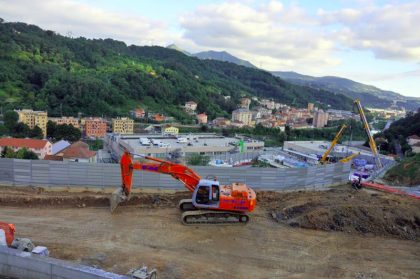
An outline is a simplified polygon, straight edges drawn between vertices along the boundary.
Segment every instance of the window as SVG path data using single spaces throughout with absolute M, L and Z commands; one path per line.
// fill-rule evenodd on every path
M 214 202 L 218 202 L 219 200 L 219 186 L 217 185 L 212 185 L 212 201 Z
M 197 192 L 196 198 L 196 202 L 199 204 L 208 204 L 209 200 L 209 186 L 200 186 Z

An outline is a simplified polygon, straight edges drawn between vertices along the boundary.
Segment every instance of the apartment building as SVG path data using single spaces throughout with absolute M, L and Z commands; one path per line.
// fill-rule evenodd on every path
M 321 109 L 316 112 L 315 112 L 313 120 L 313 126 L 316 128 L 321 128 L 326 126 L 328 122 L 328 118 L 329 114 Z
M 237 121 L 241 122 L 245 125 L 250 126 L 252 122 L 252 112 L 247 109 L 245 109 L 241 108 L 241 109 L 234 110 L 232 113 L 232 122 Z
M 134 120 L 131 119 L 126 117 L 122 117 L 124 118 L 113 118 L 112 121 L 112 131 L 113 133 L 124 134 L 133 134 L 134 132 Z
M 43 111 L 35 111 L 27 109 L 22 109 L 24 110 L 15 110 L 15 112 L 17 112 L 19 116 L 19 122 L 21 122 L 27 125 L 32 129 L 36 126 L 38 126 L 42 131 L 45 138 L 47 134 L 47 125 L 48 117 L 47 112 Z
M 57 124 L 58 125 L 62 125 L 64 124 L 71 125 L 76 128 L 78 128 L 80 129 L 79 119 L 78 118 L 70 117 L 63 117 L 59 118 L 49 117 L 48 120 L 53 122 Z
M 91 118 L 84 118 L 82 121 L 84 124 L 85 129 L 84 129 L 86 137 L 103 137 L 106 135 L 107 129 L 107 121 L 102 118 L 97 117 L 95 118 L 89 117 Z

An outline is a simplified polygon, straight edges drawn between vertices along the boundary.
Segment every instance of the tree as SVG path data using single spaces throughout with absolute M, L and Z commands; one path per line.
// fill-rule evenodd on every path
M 4 124 L 10 133 L 13 133 L 16 126 L 17 126 L 19 117 L 18 113 L 17 113 L 14 111 L 8 111 L 6 112 L 5 112 L 3 120 L 4 120 Z
M 199 154 L 200 153 L 193 153 L 189 158 L 188 156 L 187 162 L 189 165 L 204 166 L 208 165 L 210 159 L 208 156 Z
M 18 124 L 14 127 L 13 134 L 14 137 L 21 138 L 29 137 L 31 129 L 30 129 L 28 125 L 21 122 L 20 123 L 16 123 Z
M 54 138 L 55 133 L 57 128 L 57 124 L 56 123 L 52 121 L 48 121 L 47 124 L 47 137 L 50 138 Z
M 0 125 L 0 136 L 6 135 L 8 132 L 8 130 L 5 125 Z
M 2 159 L 3 158 L 16 158 L 16 154 L 13 150 L 13 149 L 7 146 L 5 147 L 4 148 L 1 154 Z
M 34 127 L 34 128 L 29 131 L 29 136 L 30 138 L 41 139 L 43 138 L 43 132 L 41 128 L 37 126 Z

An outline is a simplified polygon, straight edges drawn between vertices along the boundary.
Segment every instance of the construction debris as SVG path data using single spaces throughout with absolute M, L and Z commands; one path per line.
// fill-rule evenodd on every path
M 140 279 L 157 279 L 157 271 L 156 269 L 152 269 L 149 273 L 147 265 L 146 267 L 144 264 L 141 268 L 135 269 L 130 270 L 128 274 L 126 275 L 133 277 L 131 278 Z
M 27 238 L 15 238 L 12 243 L 10 247 L 21 251 L 29 252 L 33 252 L 32 251 L 35 247 L 31 240 Z

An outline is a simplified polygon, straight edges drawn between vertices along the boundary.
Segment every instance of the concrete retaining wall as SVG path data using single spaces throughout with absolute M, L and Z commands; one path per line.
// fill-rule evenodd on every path
M 75 186 L 98 187 L 115 187 L 121 184 L 119 164 L 112 164 L 64 162 L 37 160 L 0 159 L 0 184 L 21 186 Z M 344 164 L 340 163 L 299 169 L 295 168 L 278 169 L 274 168 L 254 168 L 250 167 L 232 168 L 204 167 L 192 167 L 203 179 L 207 176 L 216 176 L 219 181 L 224 184 L 235 182 L 244 182 L 255 189 L 274 190 L 301 188 L 308 188 L 342 184 L 347 182 L 350 169 L 350 163 Z M 133 187 L 155 187 L 165 189 L 184 189 L 183 184 L 168 175 L 136 171 L 133 180 Z
M 27 252 L 23 252 L 5 247 L 0 246 L 0 275 L 2 275 L 22 279 L 72 279 L 99 279 L 101 278 L 128 279 L 129 277 L 107 272 L 102 270 L 90 267 L 67 262 L 62 260 L 36 255 Z

